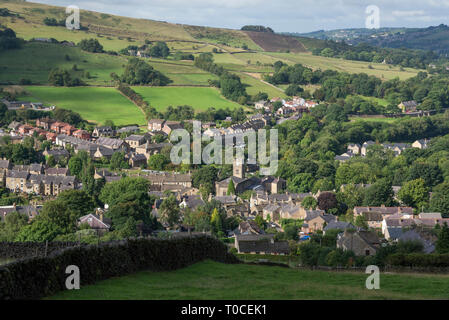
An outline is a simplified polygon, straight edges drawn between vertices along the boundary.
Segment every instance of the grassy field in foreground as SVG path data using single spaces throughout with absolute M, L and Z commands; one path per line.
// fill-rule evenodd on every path
M 141 110 L 126 98 L 119 93 L 115 88 L 91 87 L 73 87 L 69 88 L 65 87 L 33 86 L 28 86 L 24 88 L 32 95 L 20 98 L 24 100 L 39 101 L 49 105 L 52 104 L 62 108 L 72 110 L 78 113 L 86 120 L 102 124 L 107 120 L 112 120 L 116 125 L 135 124 L 146 124 L 145 117 Z
M 55 300 L 64 299 L 109 300 L 107 299 L 125 300 L 129 299 L 140 300 L 190 299 L 194 300 L 209 299 L 215 300 L 228 299 L 244 300 L 253 299 L 263 300 L 270 299 L 327 299 L 448 299 L 449 276 L 380 274 L 380 290 L 366 290 L 365 285 L 367 275 L 363 273 L 329 272 L 321 271 L 308 271 L 278 267 L 246 265 L 227 265 L 210 261 L 205 261 L 180 270 L 169 272 L 143 272 L 123 277 L 106 280 L 93 285 L 83 287 L 79 290 L 62 292 L 50 298 Z
M 136 92 L 142 95 L 143 99 L 159 111 L 165 110 L 169 105 L 174 107 L 182 105 L 188 105 L 193 107 L 195 111 L 202 111 L 206 110 L 210 107 L 214 107 L 217 109 L 223 109 L 228 107 L 232 109 L 240 107 L 240 105 L 224 98 L 217 89 L 204 87 L 132 87 Z

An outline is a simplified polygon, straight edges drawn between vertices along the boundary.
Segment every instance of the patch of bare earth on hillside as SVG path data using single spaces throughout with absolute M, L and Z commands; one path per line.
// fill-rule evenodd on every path
M 288 51 L 292 52 L 307 52 L 307 50 L 301 42 L 297 39 L 293 37 L 276 34 L 268 32 L 262 32 L 244 31 L 256 44 L 260 46 L 263 50 L 273 52 L 290 50 Z

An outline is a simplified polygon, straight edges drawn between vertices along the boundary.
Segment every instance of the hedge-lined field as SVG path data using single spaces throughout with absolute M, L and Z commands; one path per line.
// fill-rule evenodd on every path
M 192 106 L 195 111 L 205 111 L 210 107 L 214 107 L 217 109 L 223 109 L 227 108 L 234 109 L 240 107 L 239 104 L 226 99 L 220 93 L 218 89 L 214 88 L 192 87 L 132 87 L 134 91 L 142 95 L 143 99 L 148 102 L 151 106 L 156 108 L 156 110 L 161 111 L 165 110 L 169 105 L 174 107 L 184 105 Z
M 225 263 L 238 263 L 239 261 L 235 256 L 229 253 L 226 245 L 218 240 L 204 236 L 171 240 L 145 239 L 122 241 L 79 247 L 70 248 L 52 253 L 48 257 L 32 258 L 20 261 L 0 267 L 0 300 L 5 299 L 21 300 L 28 299 L 37 299 L 53 295 L 58 292 L 66 289 L 65 284 L 67 276 L 64 272 L 68 266 L 74 265 L 79 268 L 81 276 L 81 285 L 83 286 L 113 277 L 131 274 L 142 270 L 157 271 L 172 271 L 180 268 L 184 268 L 195 263 L 209 259 Z
M 31 96 L 20 97 L 24 100 L 39 101 L 45 104 L 53 104 L 59 107 L 77 112 L 86 120 L 101 124 L 107 120 L 111 120 L 117 125 L 137 124 L 142 125 L 146 124 L 146 120 L 142 111 L 135 105 L 114 88 L 96 87 L 69 87 L 29 86 L 24 89 L 31 93 Z
M 95 285 L 83 287 L 77 291 L 65 291 L 51 297 L 51 299 L 117 299 L 121 300 L 134 299 L 151 300 L 155 299 L 168 300 L 186 299 L 191 300 L 211 299 L 215 300 L 226 299 L 248 300 L 255 299 L 320 299 L 449 299 L 449 276 L 398 274 L 380 274 L 380 290 L 367 290 L 364 285 L 368 275 L 363 273 L 312 271 L 266 266 L 245 265 L 241 264 L 227 265 L 210 261 L 205 261 L 179 270 L 167 272 L 156 272 L 146 271 L 124 277 L 111 279 L 100 282 Z

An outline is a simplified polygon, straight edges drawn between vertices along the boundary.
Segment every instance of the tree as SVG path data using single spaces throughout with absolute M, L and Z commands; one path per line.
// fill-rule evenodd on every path
M 154 170 L 163 171 L 165 168 L 170 162 L 170 160 L 163 154 L 155 154 L 151 156 L 150 157 L 148 161 L 148 168 Z
M 112 156 L 110 162 L 110 168 L 111 170 L 122 169 L 129 169 L 129 165 L 127 161 L 125 161 L 125 153 L 123 152 L 115 152 Z
M 52 155 L 51 155 L 48 157 L 46 162 L 49 167 L 55 167 L 56 165 L 56 161 L 54 156 Z
M 436 242 L 436 249 L 437 253 L 441 254 L 445 254 L 449 253 L 449 228 L 446 222 L 445 222 L 438 235 L 438 239 Z
M 180 210 L 178 204 L 174 195 L 172 194 L 167 198 L 163 200 L 159 209 L 161 221 L 166 223 L 171 228 L 178 223 L 179 223 L 180 219 Z
M 51 241 L 59 235 L 65 234 L 60 226 L 53 222 L 48 222 L 44 220 L 37 217 L 32 224 L 28 225 L 21 229 L 21 230 L 17 236 L 17 241 L 24 242 L 38 242 Z
M 285 94 L 289 96 L 295 96 L 303 92 L 305 90 L 299 86 L 295 84 L 290 84 L 285 90 Z
M 302 200 L 301 205 L 306 209 L 316 209 L 316 208 L 318 204 L 317 200 L 313 197 L 311 196 L 307 196 Z
M 160 72 L 155 70 L 154 68 L 144 61 L 136 58 L 131 58 L 129 61 L 121 78 L 124 83 L 136 85 L 137 84 L 143 85 L 146 84 L 157 86 L 165 86 L 172 81 Z
M 365 195 L 364 203 L 368 206 L 379 206 L 383 205 L 388 206 L 392 206 L 394 203 L 393 196 L 394 198 L 394 193 L 392 188 L 391 183 L 384 179 L 380 179 L 366 190 Z
M 264 229 L 266 224 L 264 220 L 262 215 L 257 215 L 254 220 L 255 222 L 259 227 L 259 228 Z
M 297 225 L 294 225 L 290 224 L 284 227 L 285 238 L 288 240 L 292 240 L 297 241 L 299 240 L 299 229 Z
M 126 177 L 116 181 L 112 182 L 105 185 L 101 191 L 99 198 L 103 203 L 107 204 L 111 207 L 112 206 L 120 203 L 135 202 L 140 206 L 144 208 L 150 208 L 153 203 L 152 202 L 148 194 L 149 188 L 149 183 L 147 179 L 141 178 L 136 178 Z
M 64 201 L 56 200 L 45 202 L 41 212 L 32 222 L 31 224 L 22 228 L 17 237 L 17 240 L 22 242 L 33 241 L 41 242 L 44 241 L 52 241 L 55 237 L 59 235 L 73 233 L 76 229 L 77 217 L 77 213 L 70 209 Z
M 433 211 L 437 212 L 441 212 L 445 216 L 449 215 L 449 182 L 444 182 L 434 188 L 430 202 L 430 206 Z
M 405 205 L 413 207 L 420 210 L 423 206 L 427 207 L 429 199 L 429 191 L 425 184 L 425 181 L 421 178 L 409 181 L 404 184 L 398 194 L 398 197 Z
M 5 241 L 10 242 L 15 241 L 16 238 L 21 229 L 21 228 L 25 227 L 28 223 L 28 219 L 27 215 L 19 213 L 15 211 L 8 214 L 4 217 L 4 221 L 0 221 L 0 241 Z
M 103 52 L 103 47 L 99 42 L 97 39 L 90 38 L 92 39 L 83 39 L 78 45 L 82 50 L 94 53 L 99 53 Z
M 232 179 L 230 179 L 227 190 L 227 195 L 235 195 L 236 190 L 235 189 L 234 183 Z
M 70 158 L 68 165 L 69 169 L 71 174 L 77 176 L 79 179 L 83 168 L 83 163 L 82 159 L 78 156 L 73 156 L 75 157 Z
M 210 220 L 213 230 L 215 234 L 218 234 L 218 232 L 222 232 L 223 227 L 222 218 L 217 209 L 218 208 L 214 208 L 214 209 L 211 216 L 211 220 Z
M 325 210 L 327 212 L 332 209 L 337 208 L 338 204 L 338 202 L 335 193 L 331 192 L 324 192 L 319 195 L 319 196 L 317 200 L 318 202 L 318 206 L 321 210 Z
M 58 195 L 57 200 L 61 201 L 67 208 L 75 213 L 78 218 L 92 212 L 95 207 L 92 197 L 87 194 L 84 190 L 67 190 L 62 192 Z
M 170 51 L 166 43 L 160 41 L 155 44 L 156 45 L 151 46 L 149 50 L 148 49 L 148 53 L 151 57 L 155 57 L 166 58 L 170 53 Z
M 355 226 L 362 228 L 366 230 L 370 229 L 369 228 L 368 224 L 365 217 L 361 215 L 360 215 L 356 217 L 355 222 Z

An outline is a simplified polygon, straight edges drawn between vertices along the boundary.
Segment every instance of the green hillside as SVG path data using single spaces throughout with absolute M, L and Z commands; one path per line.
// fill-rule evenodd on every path
M 75 290 L 62 292 L 49 299 L 56 300 L 175 300 L 179 299 L 194 300 L 210 299 L 215 300 L 262 300 L 267 299 L 286 300 L 309 299 L 331 300 L 352 299 L 449 299 L 447 288 L 449 284 L 449 277 L 439 275 L 380 274 L 380 290 L 366 290 L 365 285 L 367 275 L 363 273 L 312 271 L 275 267 L 247 265 L 228 265 L 210 261 L 205 261 L 180 270 L 168 272 L 142 272 L 127 276 L 107 280 Z
M 110 85 L 110 74 L 114 72 L 120 75 L 127 60 L 126 58 L 104 54 L 94 54 L 83 51 L 77 47 L 70 47 L 59 44 L 43 43 L 34 42 L 25 44 L 22 49 L 10 50 L 0 52 L 0 83 L 17 83 L 22 79 L 29 79 L 35 84 L 47 84 L 50 70 L 56 67 L 71 70 L 75 64 L 79 71 L 73 72 L 73 75 L 78 77 L 87 83 L 93 85 Z M 91 75 L 88 79 L 85 75 L 86 71 Z

